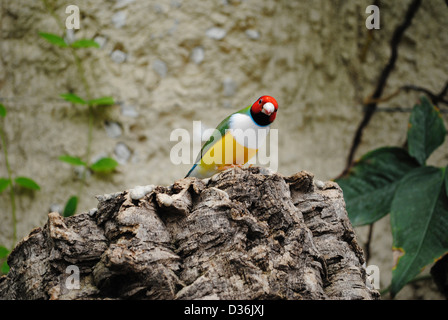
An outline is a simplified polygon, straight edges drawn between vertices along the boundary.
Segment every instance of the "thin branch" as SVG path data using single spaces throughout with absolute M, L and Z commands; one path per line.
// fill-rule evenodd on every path
M 89 84 L 86 77 L 86 73 L 82 61 L 77 52 L 75 48 L 69 47 L 71 52 L 82 84 L 84 88 L 87 100 L 91 100 L 93 98 L 91 92 Z M 93 109 L 92 105 L 88 105 L 88 121 L 87 140 L 87 144 L 85 156 L 85 161 L 89 167 L 90 164 L 91 153 L 93 137 L 94 116 Z M 64 31 L 64 27 L 54 10 L 54 6 L 49 5 L 48 0 L 42 0 L 47 10 L 56 21 L 62 31 Z M 81 182 L 78 192 L 81 196 L 83 187 L 86 182 L 87 172 L 86 168 L 82 173 Z
M 432 103 L 436 105 L 443 104 L 448 105 L 448 100 L 445 99 L 445 96 L 448 89 L 448 80 L 444 87 L 439 94 L 435 94 L 429 90 L 425 88 L 413 85 L 406 85 L 399 88 L 405 91 L 416 91 L 421 92 L 425 94 L 431 99 Z
M 370 47 L 374 39 L 374 29 L 368 29 L 367 32 L 367 38 L 365 43 L 363 46 L 362 51 L 361 49 L 360 60 L 361 62 L 365 62 L 366 57 Z M 380 7 L 380 0 L 375 0 L 373 4 L 374 5 L 378 7 Z
M 364 105 L 373 104 L 377 104 L 389 101 L 390 100 L 395 97 L 400 93 L 401 89 L 397 89 L 396 91 L 389 95 L 385 97 L 381 97 L 376 99 L 373 99 L 372 96 L 367 97 L 364 101 Z
M 424 275 L 418 276 L 413 279 L 406 284 L 407 285 L 409 285 L 417 282 L 431 280 L 432 278 L 432 277 L 429 273 L 428 275 Z M 391 285 L 389 285 L 389 286 L 382 290 L 380 290 L 380 295 L 383 296 L 391 291 L 390 290 Z
M 444 98 L 448 93 L 448 80 L 445 84 L 444 88 L 441 91 L 438 96 L 440 98 Z
M 408 113 L 412 112 L 412 108 L 408 108 L 394 107 L 378 107 L 376 111 L 377 112 L 397 113 Z
M 378 104 L 386 102 L 392 99 L 397 96 L 400 92 L 405 91 L 405 92 L 410 91 L 414 91 L 421 92 L 427 95 L 431 99 L 432 103 L 436 105 L 443 104 L 448 105 L 448 100 L 444 99 L 444 98 L 448 89 L 448 81 L 444 87 L 439 94 L 435 94 L 428 89 L 414 85 L 404 85 L 391 94 L 387 96 L 376 99 L 374 99 L 370 96 L 364 100 L 364 105 L 372 103 Z M 406 109 L 400 108 L 406 110 L 413 110 L 411 109 Z M 380 111 L 378 107 L 376 111 Z
M 371 254 L 370 250 L 370 246 L 372 238 L 373 232 L 373 225 L 374 225 L 373 223 L 369 225 L 369 228 L 368 237 L 364 248 L 365 254 L 366 263 L 367 265 L 370 258 Z
M 413 0 L 409 7 L 408 7 L 404 21 L 396 28 L 390 43 L 391 47 L 391 54 L 388 62 L 383 69 L 379 77 L 376 88 L 372 96 L 373 100 L 379 99 L 382 95 L 384 89 L 388 78 L 394 68 L 398 55 L 398 47 L 405 31 L 411 24 L 413 19 L 421 4 L 421 0 Z M 359 125 L 355 134 L 351 148 L 347 159 L 346 166 L 341 176 L 347 173 L 352 164 L 356 150 L 357 150 L 361 141 L 364 129 L 370 121 L 377 107 L 377 103 L 373 102 L 369 102 L 365 107 L 364 117 Z
M 5 161 L 5 165 L 7 170 L 8 178 L 10 182 L 9 189 L 10 187 L 10 197 L 12 213 L 13 236 L 12 239 L 13 243 L 12 248 L 15 246 L 17 239 L 17 225 L 16 210 L 15 199 L 14 184 L 12 178 L 12 170 L 9 163 L 8 156 L 6 140 L 5 134 L 2 126 L 0 126 L 0 139 L 2 143 L 3 147 Z

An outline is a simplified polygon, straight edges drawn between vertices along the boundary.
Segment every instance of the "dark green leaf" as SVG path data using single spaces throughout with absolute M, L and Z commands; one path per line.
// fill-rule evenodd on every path
M 77 104 L 81 104 L 86 105 L 87 103 L 85 100 L 78 96 L 72 93 L 69 93 L 65 94 L 61 94 L 60 96 L 65 100 L 69 102 Z
M 114 159 L 110 158 L 102 158 L 90 166 L 90 169 L 97 172 L 106 172 L 111 171 L 119 164 Z
M 5 247 L 4 246 L 0 246 L 0 259 L 5 258 L 7 257 L 10 251 Z
M 74 48 L 85 48 L 92 47 L 99 48 L 100 46 L 98 43 L 93 40 L 87 39 L 79 39 L 72 43 L 71 46 Z
M 46 40 L 50 43 L 56 45 L 60 47 L 67 47 L 67 45 L 63 38 L 55 34 L 49 33 L 39 32 L 39 34 L 42 38 Z
M 33 190 L 40 190 L 40 186 L 33 180 L 29 178 L 25 177 L 18 177 L 13 180 L 17 183 L 17 184 L 25 188 Z
M 70 197 L 66 204 L 64 209 L 63 214 L 64 217 L 68 217 L 73 215 L 75 214 L 78 202 L 78 198 L 77 196 L 74 196 Z
M 68 156 L 70 155 L 63 155 L 65 156 L 61 156 L 58 158 L 59 160 L 75 166 L 87 166 L 87 164 L 78 157 Z
M 393 247 L 396 259 L 392 274 L 391 293 L 393 297 L 407 283 L 420 273 L 422 268 L 438 259 L 448 251 L 448 198 L 442 186 L 446 174 L 444 169 L 432 167 L 420 167 L 409 172 L 401 181 L 397 188 L 391 207 L 391 223 L 393 239 Z
M 7 263 L 6 259 L 8 255 L 10 252 L 6 247 L 2 246 L 0 246 L 0 274 L 7 274 L 9 271 L 9 267 Z M 2 264 L 1 262 L 2 260 L 5 260 Z
M 113 98 L 111 97 L 109 97 L 105 96 L 107 97 L 102 97 L 97 99 L 89 100 L 87 103 L 87 104 L 92 106 L 95 105 L 112 105 L 115 103 Z
M 8 274 L 8 273 L 10 269 L 7 263 L 7 261 L 4 261 L 2 265 L 0 267 L 0 273 L 2 274 L 6 274 L 4 275 Z
M 444 142 L 446 131 L 440 112 L 425 96 L 420 99 L 420 104 L 415 105 L 413 109 L 409 120 L 408 139 L 408 146 L 409 154 L 415 158 L 421 165 L 425 164 L 427 159 L 435 149 L 436 149 Z
M 10 184 L 11 182 L 11 180 L 6 178 L 0 178 L 0 192 L 4 191 Z
M 5 117 L 7 113 L 7 111 L 3 104 L 0 104 L 0 115 L 1 117 Z
M 396 188 L 401 178 L 412 169 L 419 166 L 414 159 L 408 155 L 404 149 L 395 147 L 384 147 L 370 152 L 363 156 L 354 166 L 346 176 L 336 180 L 343 190 L 347 211 L 352 224 L 356 226 L 373 223 L 390 212 L 390 206 Z

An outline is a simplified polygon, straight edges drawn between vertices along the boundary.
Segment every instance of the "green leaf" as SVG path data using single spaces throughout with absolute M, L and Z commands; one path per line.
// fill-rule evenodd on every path
M 58 159 L 63 162 L 65 162 L 72 165 L 77 166 L 87 166 L 87 164 L 78 157 L 68 156 L 70 155 L 63 155 L 65 156 L 60 156 Z
M 64 94 L 59 95 L 65 100 L 69 102 L 77 104 L 81 104 L 86 105 L 87 103 L 85 100 L 78 96 L 72 93 L 68 93 Z
M 2 192 L 11 184 L 11 180 L 7 178 L 0 178 L 0 192 Z
M 39 32 L 38 34 L 44 39 L 50 43 L 56 45 L 60 47 L 67 47 L 67 45 L 63 38 L 55 34 L 49 33 Z
M 384 147 L 370 152 L 363 156 L 354 166 L 345 177 L 335 180 L 343 190 L 346 207 L 350 220 L 354 226 L 370 224 L 378 220 L 390 212 L 390 207 L 395 190 L 401 178 L 412 169 L 418 167 L 418 163 L 411 157 L 407 153 L 404 149 L 395 147 Z
M 29 178 L 25 177 L 18 177 L 13 180 L 17 183 L 17 184 L 25 188 L 33 190 L 40 190 L 40 186 L 33 180 Z
M 107 97 L 102 97 L 100 98 L 87 101 L 87 104 L 90 105 L 112 105 L 115 103 L 113 98 L 111 97 L 105 96 Z
M 75 214 L 78 202 L 78 198 L 77 196 L 74 196 L 70 197 L 66 204 L 64 209 L 63 214 L 64 217 L 68 217 L 73 215 Z
M 117 161 L 113 160 L 115 159 L 105 157 L 107 158 L 102 158 L 90 166 L 90 169 L 97 172 L 107 172 L 111 171 L 117 167 L 118 165 Z
M 396 295 L 404 285 L 413 279 L 427 265 L 435 261 L 448 251 L 448 197 L 442 187 L 446 173 L 444 169 L 432 167 L 420 167 L 409 172 L 401 181 L 396 191 L 391 207 L 391 222 L 394 254 L 397 258 L 392 273 L 391 292 L 392 296 Z
M 0 266 L 0 275 L 3 274 L 7 274 L 9 271 L 9 267 L 6 260 L 7 257 L 10 252 L 6 247 L 2 246 L 0 246 L 0 263 L 4 258 L 5 260 Z
M 7 257 L 10 251 L 5 247 L 4 246 L 0 246 L 0 259 L 5 258 Z
M 99 48 L 100 46 L 98 43 L 93 40 L 87 39 L 81 39 L 77 40 L 71 44 L 71 47 L 76 48 L 85 48 L 92 47 Z
M 0 273 L 2 274 L 6 274 L 4 275 L 8 274 L 8 273 L 10 269 L 7 263 L 7 261 L 4 261 L 2 265 L 0 267 Z
M 3 104 L 0 104 L 0 116 L 4 118 L 6 116 L 7 112 L 7 111 Z
M 425 164 L 427 159 L 435 149 L 436 149 L 444 142 L 446 131 L 439 109 L 433 105 L 431 103 L 426 97 L 421 97 L 420 104 L 415 105 L 412 111 L 409 121 L 409 127 L 407 135 L 408 139 L 408 146 L 409 154 L 415 158 L 421 165 Z

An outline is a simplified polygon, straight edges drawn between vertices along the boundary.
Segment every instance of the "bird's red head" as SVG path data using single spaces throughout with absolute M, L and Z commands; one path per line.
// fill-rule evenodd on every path
M 255 102 L 253 104 L 250 111 L 253 118 L 256 123 L 262 126 L 270 125 L 275 119 L 277 114 L 278 107 L 278 103 L 274 98 L 270 96 L 265 95 L 262 96 Z

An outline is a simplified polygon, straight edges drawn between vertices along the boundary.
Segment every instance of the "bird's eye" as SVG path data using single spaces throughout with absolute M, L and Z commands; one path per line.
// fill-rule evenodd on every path
M 259 104 L 263 103 L 262 102 L 261 98 L 259 101 Z

